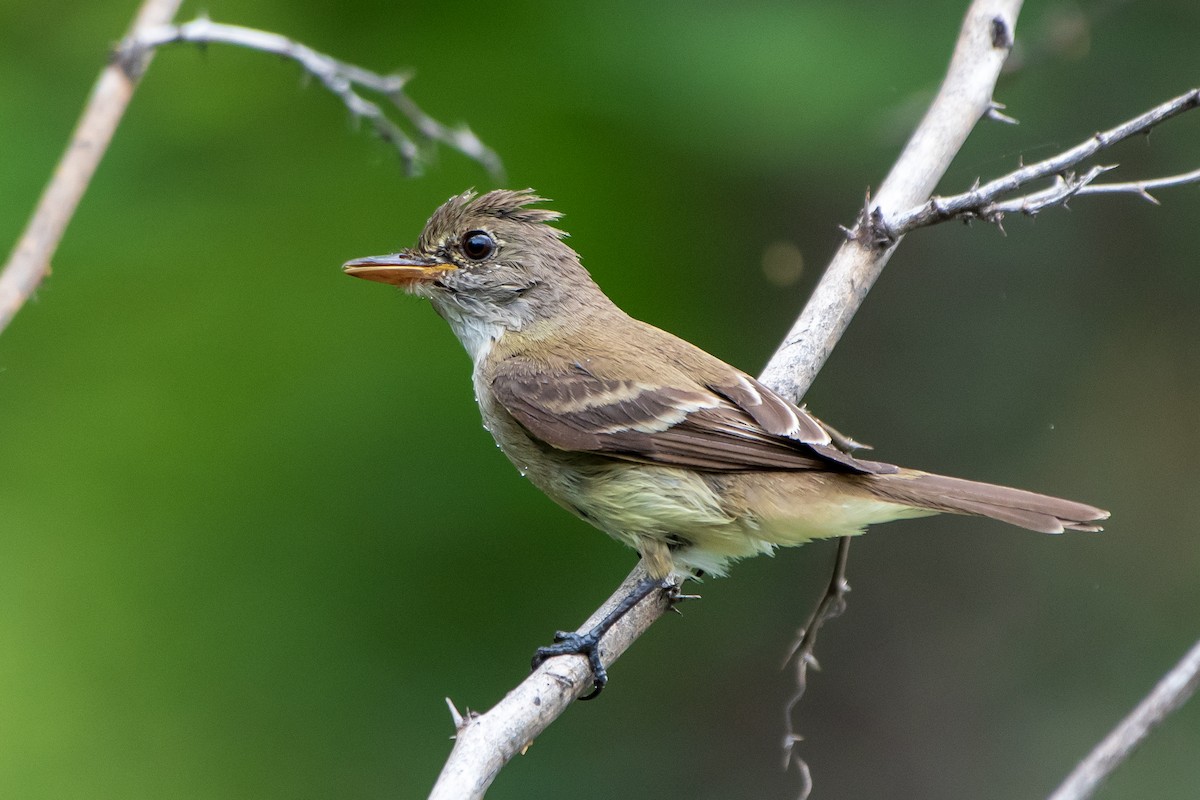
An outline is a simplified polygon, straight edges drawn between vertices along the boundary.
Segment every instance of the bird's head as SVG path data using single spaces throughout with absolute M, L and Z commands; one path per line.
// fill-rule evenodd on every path
M 558 212 L 529 206 L 545 200 L 530 191 L 495 190 L 478 196 L 472 190 L 449 199 L 428 219 L 415 247 L 390 254 L 356 259 L 343 265 L 344 272 L 355 277 L 400 286 L 408 292 L 431 300 L 438 311 L 458 330 L 460 324 L 493 325 L 518 330 L 549 316 L 576 312 L 581 303 L 595 302 L 595 295 L 603 296 L 579 262 L 578 255 L 562 241 L 566 233 L 547 224 L 561 217 Z

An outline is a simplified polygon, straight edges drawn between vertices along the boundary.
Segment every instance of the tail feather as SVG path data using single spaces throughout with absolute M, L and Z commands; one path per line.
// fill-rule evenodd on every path
M 1108 518 L 1109 512 L 1086 504 L 1013 488 L 904 469 L 894 474 L 871 475 L 866 482 L 870 492 L 880 499 L 934 511 L 987 517 L 1038 532 L 1061 533 L 1065 530 L 1098 531 L 1102 529 L 1098 523 Z

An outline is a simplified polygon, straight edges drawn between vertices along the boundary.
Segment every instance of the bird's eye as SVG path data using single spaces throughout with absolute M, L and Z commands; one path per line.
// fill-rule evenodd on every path
M 497 244 L 491 235 L 483 231 L 476 230 L 464 234 L 461 241 L 462 252 L 472 261 L 483 261 L 495 252 Z

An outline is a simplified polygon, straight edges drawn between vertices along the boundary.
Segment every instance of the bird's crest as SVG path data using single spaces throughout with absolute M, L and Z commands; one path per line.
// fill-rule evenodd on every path
M 487 218 L 532 224 L 553 222 L 563 216 L 559 212 L 547 209 L 528 207 L 534 204 L 547 202 L 546 198 L 540 197 L 531 189 L 518 190 L 495 190 L 479 195 L 472 189 L 451 198 L 436 210 L 427 223 L 421 238 L 421 245 L 435 244 L 442 235 L 485 224 Z M 552 228 L 546 228 L 560 238 L 566 236 L 566 232 Z

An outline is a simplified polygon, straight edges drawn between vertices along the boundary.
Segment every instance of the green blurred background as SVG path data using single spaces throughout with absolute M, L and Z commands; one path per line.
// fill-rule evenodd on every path
M 424 796 L 451 745 L 444 698 L 485 709 L 526 674 L 529 654 L 558 627 L 576 626 L 627 573 L 634 556 L 559 510 L 519 478 L 480 428 L 461 347 L 425 304 L 339 273 L 343 260 L 410 244 L 437 203 L 465 188 L 495 185 L 478 165 L 442 148 L 419 179 L 405 180 L 392 153 L 288 62 L 224 47 L 177 47 L 159 53 L 54 260 L 55 273 L 0 339 L 0 797 L 25 798 L 380 798 Z M 1054 492 L 1112 509 L 1106 534 L 1045 537 L 961 517 L 895 523 L 858 542 L 852 555 L 850 611 L 826 630 L 799 726 L 820 797 L 1022 798 L 1044 796 L 1200 634 L 1200 465 L 1200 274 L 1195 247 L 1200 188 L 1161 191 L 1161 209 L 1126 197 L 1081 200 L 1036 220 L 922 230 L 907 239 L 807 399 L 818 413 L 899 463 Z M 372 69 L 416 69 L 410 95 L 443 122 L 467 121 L 505 159 L 510 187 L 531 186 L 552 199 L 586 264 L 619 304 L 754 373 L 774 349 L 870 187 L 879 183 L 943 71 L 965 3 L 534 3 L 212 0 L 182 13 L 275 30 Z M 489 797 L 794 797 L 797 779 L 778 770 L 782 709 L 791 681 L 778 663 L 825 580 L 832 542 L 738 565 L 731 578 L 702 585 L 704 600 L 657 624 L 612 671 L 613 684 L 599 702 L 574 707 L 502 774 Z M 1179 2 L 1030 4 L 1018 26 L 1022 65 L 997 91 L 1021 126 L 982 124 L 941 186 L 947 193 L 1047 155 L 1200 83 L 1200 6 Z M 0 2 L 0 239 L 14 241 L 55 162 L 109 46 L 125 30 L 135 3 L 66 1 L 47 6 Z M 1200 781 L 1200 703 L 1169 722 L 1102 793 L 1105 798 L 1196 798 Z M 1200 159 L 1200 112 L 1108 154 L 1122 179 L 1194 169 Z M 764 268 L 765 252 L 801 252 L 803 274 Z

